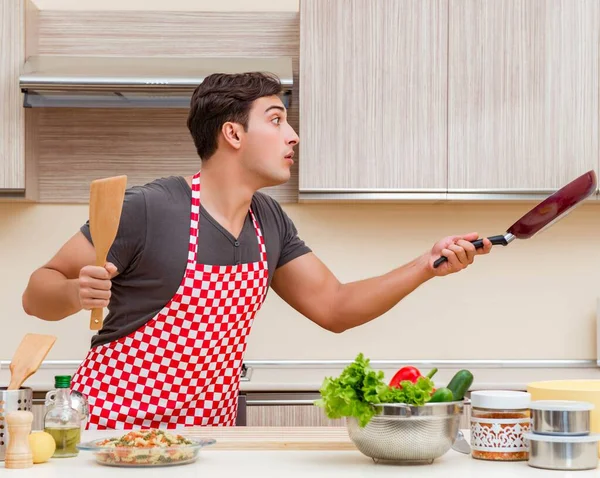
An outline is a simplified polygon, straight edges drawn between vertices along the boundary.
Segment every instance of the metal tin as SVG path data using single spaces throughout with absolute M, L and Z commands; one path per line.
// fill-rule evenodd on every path
M 7 387 L 0 387 L 0 461 L 4 461 L 7 447 L 8 447 L 9 435 L 6 422 L 6 416 L 12 412 L 20 410 L 32 411 L 33 390 L 28 387 L 22 387 L 17 390 L 7 390 Z
M 594 407 L 593 403 L 576 401 L 560 400 L 541 400 L 532 402 L 530 407 L 532 414 L 532 432 L 545 435 L 578 436 L 590 434 L 591 411 Z
M 528 465 L 537 468 L 553 470 L 584 470 L 595 469 L 598 464 L 598 443 L 600 440 L 600 434 L 593 434 L 582 436 L 562 436 L 540 435 L 532 433 L 528 433 L 525 437 L 529 442 L 530 448 Z

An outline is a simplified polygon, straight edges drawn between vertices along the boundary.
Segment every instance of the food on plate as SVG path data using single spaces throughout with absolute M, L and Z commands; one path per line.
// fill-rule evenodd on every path
M 50 459 L 56 450 L 56 443 L 53 437 L 49 433 L 42 431 L 34 431 L 28 436 L 29 443 L 32 453 L 33 463 L 36 464 L 43 463 Z
M 194 443 L 181 435 L 175 435 L 159 429 L 152 429 L 148 430 L 135 430 L 127 433 L 120 438 L 111 438 L 103 440 L 98 443 L 99 446 L 132 446 L 142 448 L 146 448 L 155 446 L 164 447 L 170 447 L 176 445 L 190 445 Z
M 140 465 L 165 464 L 179 462 L 185 462 L 192 459 L 196 454 L 195 443 L 181 435 L 171 433 L 158 429 L 151 429 L 147 430 L 133 430 L 119 438 L 109 438 L 95 442 L 98 449 L 97 459 L 105 464 L 119 464 Z
M 436 390 L 431 378 L 437 372 L 435 368 L 424 377 L 416 367 L 405 367 L 396 372 L 388 385 L 384 380 L 384 371 L 376 371 L 371 368 L 369 359 L 360 353 L 353 362 L 345 368 L 338 378 L 326 377 L 320 390 L 321 398 L 314 403 L 323 408 L 327 416 L 332 419 L 347 417 L 355 417 L 361 427 L 366 426 L 369 422 L 380 410 L 376 405 L 383 404 L 402 403 L 412 406 L 422 406 L 429 402 L 450 402 L 463 400 L 465 394 L 473 382 L 473 375 L 468 370 L 461 370 L 455 375 L 447 386 Z

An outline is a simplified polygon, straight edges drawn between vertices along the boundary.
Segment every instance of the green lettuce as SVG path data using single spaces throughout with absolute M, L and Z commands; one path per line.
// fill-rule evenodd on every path
M 346 417 L 355 417 L 362 428 L 377 414 L 378 408 L 374 405 L 385 403 L 404 403 L 415 406 L 421 406 L 429 401 L 434 385 L 428 377 L 420 377 L 416 383 L 405 381 L 401 382 L 401 388 L 389 387 L 384 381 L 384 372 L 372 370 L 369 360 L 361 352 L 353 362 L 344 369 L 338 378 L 326 377 L 320 390 L 321 398 L 314 403 L 323 408 L 327 417 L 331 419 L 336 419 Z

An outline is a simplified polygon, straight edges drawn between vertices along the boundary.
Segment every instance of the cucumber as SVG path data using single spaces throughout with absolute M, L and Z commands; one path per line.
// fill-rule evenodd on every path
M 436 374 L 438 370 L 437 368 L 434 368 L 425 376 L 430 379 Z
M 454 400 L 454 396 L 452 391 L 448 388 L 438 388 L 430 398 L 429 402 L 450 402 Z
M 451 390 L 455 401 L 463 400 L 465 395 L 469 388 L 472 384 L 474 378 L 471 372 L 467 370 L 461 370 L 456 373 L 447 386 L 447 388 Z

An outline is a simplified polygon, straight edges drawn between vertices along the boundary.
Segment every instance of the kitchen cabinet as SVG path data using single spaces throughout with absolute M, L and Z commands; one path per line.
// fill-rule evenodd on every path
M 0 196 L 19 192 L 25 189 L 25 148 L 24 136 L 25 124 L 18 79 L 21 65 L 24 56 L 23 27 L 24 1 L 0 1 L 0 147 Z
M 598 135 L 600 3 L 596 0 L 459 0 L 435 1 L 303 0 L 300 4 L 300 130 L 302 155 L 299 178 L 300 200 L 389 199 L 541 199 L 589 169 L 600 172 Z
M 449 0 L 448 113 L 448 192 L 474 194 L 501 192 L 541 192 L 552 191 L 590 169 L 598 170 L 598 92 L 599 86 L 598 63 L 598 40 L 600 32 L 600 3 L 596 0 Z
M 301 200 L 328 198 L 386 199 L 401 198 L 443 198 L 447 184 L 447 52 L 448 2 L 443 0 L 403 0 L 387 1 L 357 0 L 301 0 L 300 5 L 300 137 L 299 194 Z
M 266 391 L 260 392 L 255 391 L 243 393 L 246 417 L 245 426 L 252 426 L 341 426 L 346 423 L 342 420 L 334 420 L 327 418 L 322 408 L 315 406 L 314 402 L 320 398 L 320 392 L 308 392 L 294 391 L 286 392 Z
M 294 76 L 292 103 L 288 113 L 289 123 L 298 130 L 298 13 L 288 11 L 198 11 L 194 9 L 179 11 L 126 11 L 118 9 L 103 10 L 102 15 L 86 9 L 62 10 L 43 10 L 37 19 L 37 54 L 41 56 L 148 57 L 221 57 L 226 58 L 291 57 Z M 89 185 L 93 179 L 122 174 L 128 175 L 128 187 L 142 184 L 170 174 L 192 175 L 199 169 L 200 163 L 186 124 L 188 109 L 136 108 L 32 108 L 38 112 L 34 158 L 36 166 L 39 203 L 75 203 L 86 204 L 89 200 Z M 298 164 L 292 167 L 290 181 L 285 184 L 264 188 L 263 192 L 284 203 L 297 202 Z
M 247 419 L 246 426 L 271 426 L 275 427 L 302 426 L 344 426 L 345 422 L 340 419 L 330 419 L 326 417 L 321 408 L 310 404 L 300 405 L 280 405 L 275 404 L 271 405 L 249 406 L 246 411 L 247 415 Z
M 346 426 L 345 419 L 329 419 L 322 408 L 314 405 L 315 400 L 321 399 L 319 391 L 313 392 L 251 392 L 244 394 L 245 404 L 245 426 L 252 427 L 314 427 L 318 426 L 333 427 Z M 466 404 L 461 421 L 461 428 L 468 428 L 470 421 L 470 405 Z

